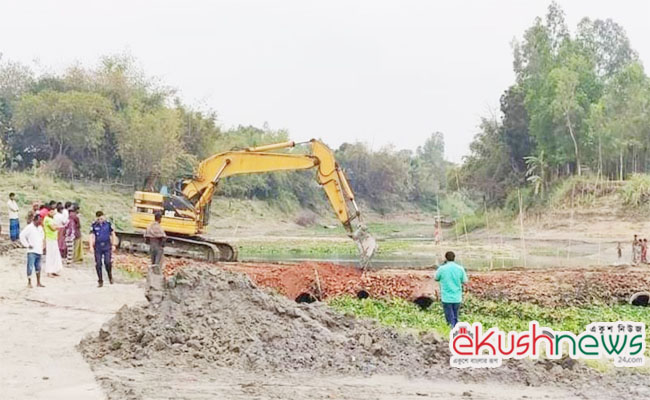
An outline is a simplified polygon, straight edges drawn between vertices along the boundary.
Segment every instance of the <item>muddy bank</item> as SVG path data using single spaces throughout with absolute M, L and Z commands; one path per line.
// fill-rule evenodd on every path
M 211 268 L 185 268 L 169 278 L 162 302 L 141 307 L 125 307 L 96 334 L 83 339 L 79 347 L 111 399 L 173 398 L 179 389 L 177 385 L 156 384 L 150 376 L 178 381 L 180 372 L 191 378 L 190 384 L 206 388 L 194 394 L 191 389 L 184 387 L 185 398 L 196 399 L 217 395 L 218 391 L 209 389 L 209 383 L 221 381 L 225 371 L 240 378 L 251 375 L 262 376 L 271 381 L 283 376 L 290 380 L 298 374 L 310 373 L 315 377 L 367 377 L 379 374 L 424 379 L 436 382 L 443 380 L 454 382 L 491 385 L 514 385 L 518 387 L 554 385 L 573 396 L 599 397 L 603 395 L 637 394 L 649 390 L 645 378 L 625 370 L 612 375 L 602 375 L 580 363 L 571 362 L 527 361 L 507 362 L 502 368 L 491 370 L 460 370 L 449 367 L 448 343 L 431 333 L 421 337 L 388 329 L 371 321 L 359 320 L 334 312 L 322 303 L 298 304 L 284 297 L 259 289 L 244 275 Z M 280 398 L 297 398 L 289 391 Z
M 322 371 L 344 373 L 386 373 L 409 370 L 415 365 L 426 367 L 447 361 L 447 345 L 437 340 L 431 340 L 426 344 L 409 335 L 402 335 L 372 322 L 347 317 L 331 310 L 324 303 L 298 304 L 285 298 L 257 289 L 248 278 L 243 275 L 214 269 L 195 269 L 189 268 L 178 272 L 168 280 L 163 301 L 158 305 L 151 304 L 146 307 L 124 307 L 95 337 L 84 340 L 81 345 L 84 355 L 91 360 L 109 359 L 136 366 L 155 359 L 171 366 L 190 366 L 194 367 L 215 366 L 279 372 L 302 371 Z
M 438 284 L 432 280 L 434 270 L 426 271 L 405 269 L 372 271 L 363 272 L 356 268 L 343 266 L 331 263 L 307 262 L 293 264 L 263 263 L 236 263 L 208 264 L 186 259 L 167 259 L 164 273 L 169 278 L 178 271 L 191 267 L 206 269 L 223 269 L 244 273 L 258 286 L 273 289 L 293 300 L 305 293 L 322 300 L 345 294 L 355 296 L 361 291 L 367 292 L 370 297 L 381 298 L 397 297 L 412 300 L 420 296 L 427 296 L 438 299 Z M 474 272 L 468 272 L 470 279 L 467 291 L 479 299 L 525 302 L 546 306 L 581 306 L 596 303 L 614 304 L 627 302 L 630 296 L 637 292 L 650 290 L 650 267 L 612 266 L 608 267 L 568 268 Z M 116 256 L 116 267 L 144 274 L 149 263 L 146 258 L 123 254 Z

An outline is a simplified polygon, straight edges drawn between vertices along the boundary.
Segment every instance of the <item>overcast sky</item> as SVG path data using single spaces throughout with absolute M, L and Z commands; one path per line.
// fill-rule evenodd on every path
M 266 121 L 271 128 L 286 128 L 295 140 L 319 137 L 334 147 L 345 141 L 363 140 L 375 149 L 390 143 L 400 148 L 416 149 L 432 131 L 445 133 L 447 159 L 458 162 L 467 151 L 480 119 L 498 110 L 499 98 L 504 89 L 513 82 L 511 41 L 531 25 L 535 16 L 544 15 L 549 1 L 514 0 L 490 1 L 378 1 L 297 0 L 293 1 L 241 0 L 231 1 L 45 0 L 0 0 L 0 50 L 5 58 L 53 68 L 56 72 L 76 61 L 92 67 L 102 55 L 129 52 L 147 73 L 178 89 L 182 98 L 191 105 L 216 110 L 223 127 L 245 124 L 261 125 Z M 650 54 L 650 7 L 646 1 L 560 1 L 572 30 L 582 17 L 612 18 L 623 26 L 647 67 Z

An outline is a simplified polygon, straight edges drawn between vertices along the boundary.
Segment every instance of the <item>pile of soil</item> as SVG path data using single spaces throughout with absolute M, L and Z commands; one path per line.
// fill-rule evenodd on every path
M 244 273 L 258 286 L 273 289 L 293 300 L 304 292 L 321 301 L 344 294 L 355 296 L 362 290 L 368 293 L 371 298 L 389 298 L 398 297 L 412 300 L 424 294 L 430 295 L 435 292 L 431 280 L 431 272 L 413 271 L 363 271 L 357 268 L 322 262 L 304 262 L 290 265 L 269 263 L 238 263 L 208 264 L 196 260 L 177 258 L 165 258 L 163 273 L 165 277 L 170 277 L 183 269 L 191 267 L 206 269 L 225 269 L 231 271 Z M 123 270 L 146 275 L 149 264 L 149 258 L 125 253 L 119 253 L 114 256 L 114 265 Z
M 316 262 L 304 262 L 296 265 L 266 265 L 241 263 L 236 265 L 224 266 L 229 270 L 246 273 L 256 285 L 278 290 L 282 294 L 293 299 L 303 293 L 307 293 L 321 300 L 346 294 L 354 296 L 361 291 L 367 292 L 371 298 L 389 298 L 398 297 L 408 299 L 413 299 L 425 293 L 430 294 L 431 275 L 426 273 L 394 271 L 363 271 L 359 269 L 330 263 Z
M 180 371 L 197 371 L 192 379 L 210 379 L 222 368 L 232 371 L 245 371 L 282 376 L 286 374 L 308 372 L 323 375 L 363 375 L 380 374 L 424 377 L 436 380 L 447 379 L 456 381 L 514 383 L 531 385 L 560 384 L 578 394 L 611 393 L 628 393 L 639 386 L 640 378 L 634 374 L 614 374 L 605 376 L 571 360 L 534 362 L 527 359 L 507 362 L 499 369 L 458 369 L 450 367 L 448 342 L 431 333 L 422 336 L 400 333 L 368 320 L 361 320 L 334 312 L 323 303 L 299 304 L 282 296 L 259 289 L 245 275 L 208 267 L 190 267 L 180 270 L 166 281 L 161 302 L 135 307 L 124 307 L 101 328 L 98 335 L 86 337 L 79 345 L 80 351 L 93 368 L 112 399 L 140 399 L 151 386 L 128 378 L 138 370 L 147 375 L 165 376 Z
M 115 254 L 114 253 L 112 261 L 115 267 L 128 272 L 140 274 L 146 276 L 147 271 L 151 263 L 148 256 L 130 254 L 125 252 L 119 252 Z M 165 277 L 169 277 L 175 274 L 175 272 L 183 268 L 195 265 L 199 265 L 197 261 L 191 259 L 166 257 L 165 260 L 163 273 Z
M 257 289 L 246 276 L 213 268 L 185 268 L 168 279 L 161 303 L 138 307 L 125 307 L 101 329 L 98 336 L 85 338 L 80 345 L 84 355 L 94 362 L 106 359 L 130 365 L 139 365 L 150 360 L 158 360 L 166 365 L 199 367 L 204 364 L 245 369 L 286 372 L 291 371 L 323 371 L 345 373 L 366 373 L 406 371 L 413 370 L 413 365 L 425 369 L 439 363 L 448 363 L 448 346 L 435 339 L 425 343 L 410 335 L 403 335 L 370 321 L 345 316 L 330 310 L 324 303 L 298 304 L 286 298 Z
M 627 302 L 631 295 L 637 292 L 650 290 L 650 271 L 637 268 L 619 267 L 610 267 L 583 269 L 566 269 L 535 271 L 499 271 L 471 274 L 468 286 L 468 291 L 478 298 L 492 300 L 502 300 L 522 302 L 528 302 L 550 307 L 561 306 L 578 306 L 599 303 L 613 304 Z

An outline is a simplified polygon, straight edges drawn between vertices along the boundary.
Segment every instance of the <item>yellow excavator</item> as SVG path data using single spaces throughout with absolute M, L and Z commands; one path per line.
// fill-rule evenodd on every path
M 336 162 L 332 151 L 320 141 L 313 139 L 308 142 L 311 154 L 294 154 L 277 152 L 277 150 L 294 148 L 297 144 L 292 141 L 224 152 L 210 157 L 199 164 L 196 174 L 193 178 L 180 180 L 171 194 L 142 191 L 135 192 L 132 224 L 135 229 L 144 229 L 153 222 L 155 212 L 159 211 L 163 215 L 161 224 L 168 236 L 164 254 L 202 259 L 208 261 L 237 261 L 237 248 L 228 243 L 214 241 L 201 236 L 209 221 L 211 200 L 221 179 L 235 175 L 262 173 L 276 171 L 288 171 L 316 168 L 316 180 L 322 187 L 337 217 L 359 249 L 361 265 L 366 267 L 377 248 L 376 241 L 368 232 L 361 220 L 361 214 L 355 201 L 354 195 L 342 170 Z M 116 232 L 118 237 L 118 247 L 143 252 L 148 250 L 142 234 L 137 232 Z

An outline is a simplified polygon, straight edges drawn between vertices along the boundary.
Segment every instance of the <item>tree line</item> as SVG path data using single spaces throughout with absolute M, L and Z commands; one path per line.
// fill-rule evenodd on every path
M 513 66 L 515 74 L 515 83 L 505 90 L 500 99 L 500 116 L 482 119 L 479 131 L 470 147 L 471 152 L 457 172 L 462 186 L 482 195 L 493 204 L 501 204 L 513 188 L 530 184 L 536 193 L 542 193 L 554 182 L 563 177 L 588 173 L 604 179 L 625 179 L 629 174 L 648 172 L 650 165 L 650 81 L 623 28 L 611 19 L 601 20 L 582 19 L 572 35 L 567 25 L 563 10 L 555 3 L 551 3 L 545 18 L 538 17 L 521 38 L 513 43 Z
M 216 112 L 195 109 L 180 100 L 175 90 L 146 75 L 131 56 L 119 55 L 103 57 L 97 66 L 90 68 L 75 64 L 59 73 L 36 73 L 26 65 L 5 59 L 0 54 L 0 158 L 3 168 L 16 171 L 33 170 L 61 177 L 117 181 L 141 186 L 153 177 L 162 183 L 170 183 L 179 178 L 190 175 L 200 161 L 217 152 L 289 140 L 289 132 L 262 127 L 242 126 L 224 130 L 219 125 Z M 430 135 L 415 152 L 385 147 L 375 151 L 362 143 L 345 143 L 335 150 L 336 158 L 348 175 L 355 194 L 374 208 L 388 211 L 400 203 L 410 202 L 432 208 L 446 184 L 443 135 L 437 132 Z M 287 208 L 299 205 L 316 209 L 323 206 L 324 199 L 313 177 L 313 171 L 282 173 L 231 177 L 221 186 L 223 195 L 236 198 L 254 198 L 268 200 Z

